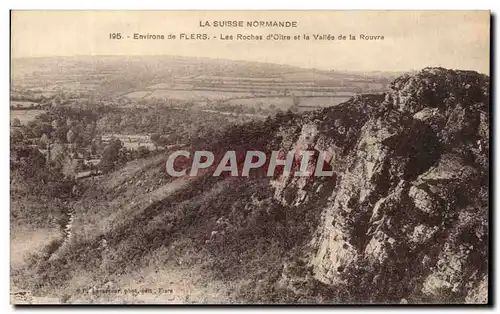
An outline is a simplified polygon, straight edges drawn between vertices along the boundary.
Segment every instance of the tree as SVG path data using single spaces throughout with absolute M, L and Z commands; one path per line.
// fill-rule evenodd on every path
M 74 129 L 70 129 L 67 133 L 66 138 L 67 136 L 67 142 L 71 144 L 75 142 L 77 137 L 76 131 L 75 133 L 73 130 Z
M 150 138 L 154 145 L 157 150 L 159 146 L 162 147 L 166 146 L 169 142 L 168 137 L 163 135 L 159 135 L 158 133 L 153 133 Z
M 48 136 L 44 133 L 41 137 L 39 141 L 39 147 L 42 149 L 47 149 L 50 143 L 50 140 Z
M 159 143 L 161 137 L 160 134 L 156 133 L 154 133 L 150 135 L 150 139 L 154 144 L 156 149 L 158 149 Z
M 12 127 L 20 127 L 21 125 L 20 119 L 18 118 L 14 118 L 12 121 Z
M 53 128 L 54 129 L 58 129 L 58 128 L 60 125 L 59 121 L 56 119 L 54 119 L 51 124 Z
M 110 142 L 104 149 L 102 158 L 99 164 L 99 168 L 104 172 L 106 173 L 111 171 L 115 166 L 119 158 L 119 154 L 123 144 L 119 139 L 114 138 Z
M 60 96 L 59 95 L 57 96 L 53 99 L 52 103 L 54 106 L 58 106 L 61 105 L 62 101 Z
M 50 123 L 46 123 L 39 120 L 40 119 L 36 119 L 29 122 L 28 122 L 27 126 L 29 137 L 34 137 L 38 138 L 42 136 L 44 133 L 47 134 L 51 134 L 53 130 L 52 126 Z
M 12 144 L 16 144 L 21 143 L 24 139 L 24 134 L 18 129 L 13 129 L 11 132 L 11 142 Z
M 139 158 L 144 158 L 148 157 L 150 152 L 149 151 L 146 146 L 140 146 L 138 149 L 137 153 Z
M 67 139 L 67 134 L 69 130 L 69 129 L 66 125 L 62 124 L 54 131 L 54 139 L 56 139 L 61 143 L 65 143 Z
M 92 141 L 96 133 L 96 127 L 94 123 L 89 123 L 91 124 L 87 124 L 85 128 L 81 137 L 84 145 L 89 145 Z

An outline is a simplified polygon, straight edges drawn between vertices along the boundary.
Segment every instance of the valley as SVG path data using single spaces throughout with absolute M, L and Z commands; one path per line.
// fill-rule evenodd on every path
M 35 299 L 71 304 L 110 303 L 296 303 L 301 304 L 378 303 L 487 303 L 489 214 L 489 77 L 472 71 L 460 71 L 433 67 L 391 78 L 379 74 L 363 75 L 268 64 L 173 57 L 101 57 L 97 58 L 15 60 L 11 96 L 11 259 L 11 285 L 19 297 L 31 294 Z M 195 176 L 170 177 L 165 168 L 166 159 L 174 150 L 209 151 L 222 155 L 227 151 L 289 151 L 304 149 L 328 153 L 329 176 L 295 177 L 278 172 L 273 176 L 260 176 L 254 168 L 248 177 L 214 176 L 209 168 Z

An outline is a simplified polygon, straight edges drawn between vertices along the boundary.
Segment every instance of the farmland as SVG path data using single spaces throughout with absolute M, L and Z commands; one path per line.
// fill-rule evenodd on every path
M 251 93 L 227 91 L 228 92 L 223 92 L 212 90 L 155 90 L 145 97 L 149 98 L 170 99 L 184 100 L 187 101 L 201 101 L 199 100 L 213 101 L 230 99 L 246 97 L 250 97 L 253 95 Z M 127 97 L 131 98 L 129 93 Z M 140 93 L 139 91 L 134 93 Z
M 333 106 L 346 101 L 351 97 L 349 96 L 344 96 L 326 97 L 322 96 L 316 97 L 299 97 L 283 96 L 281 97 L 260 97 L 237 99 L 232 99 L 227 102 L 232 105 L 250 106 L 261 105 L 267 107 L 273 107 L 279 108 L 285 110 L 290 108 L 294 106 L 294 102 L 300 107 L 306 107 L 315 108 Z
M 29 109 L 34 108 L 37 106 L 39 106 L 39 103 L 30 101 L 11 101 L 10 106 L 13 109 Z
M 57 58 L 13 59 L 13 67 L 11 93 L 18 100 L 40 101 L 58 97 L 69 103 L 76 103 L 105 100 L 126 108 L 136 106 L 143 107 L 151 104 L 174 102 L 198 106 L 208 106 L 210 110 L 216 110 L 217 106 L 225 107 L 224 112 L 230 106 L 242 107 L 245 113 L 254 114 L 256 110 L 265 115 L 281 110 L 295 109 L 295 111 L 309 110 L 336 105 L 347 100 L 356 93 L 376 93 L 386 91 L 393 75 L 377 73 L 355 73 L 301 68 L 284 65 L 241 61 L 165 56 L 135 56 L 131 57 L 105 56 L 101 57 L 69 57 Z
M 36 116 L 40 115 L 45 111 L 43 110 L 12 110 L 10 114 L 10 120 L 19 119 L 20 123 L 22 124 L 26 124 L 30 121 L 34 120 Z
M 303 110 L 309 110 L 336 105 L 346 101 L 355 94 L 361 92 L 382 92 L 388 87 L 384 80 L 377 81 L 376 79 L 349 76 L 341 77 L 319 73 L 314 70 L 303 72 L 294 72 L 273 76 L 233 76 L 203 75 L 177 78 L 177 79 L 151 85 L 140 91 L 135 91 L 122 96 L 132 102 L 141 99 L 152 99 L 161 100 L 172 99 L 195 103 L 202 106 L 217 104 L 226 104 L 250 108 L 254 107 L 271 108 L 279 110 L 286 110 L 297 107 Z

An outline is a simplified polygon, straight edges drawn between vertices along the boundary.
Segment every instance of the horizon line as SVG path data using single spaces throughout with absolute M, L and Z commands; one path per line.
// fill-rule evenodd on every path
M 217 58 L 201 56 L 198 57 L 194 56 L 188 56 L 165 54 L 77 54 L 73 55 L 49 55 L 27 56 L 15 57 L 11 55 L 11 60 L 32 59 L 66 58 L 88 58 L 111 57 L 166 57 L 173 58 L 196 59 L 201 59 L 217 61 L 242 62 L 265 64 L 279 66 L 295 68 L 307 70 L 314 70 L 324 72 L 339 72 L 355 74 L 377 73 L 383 73 L 397 75 L 412 72 L 416 72 L 427 67 L 444 67 L 439 65 L 432 65 L 424 67 L 420 69 L 410 68 L 403 70 L 357 70 L 326 68 L 311 67 L 299 65 L 295 65 L 286 63 L 278 63 L 262 61 L 235 59 Z M 471 71 L 475 71 L 479 73 L 486 74 L 476 70 L 469 70 Z M 463 70 L 462 68 L 457 70 Z

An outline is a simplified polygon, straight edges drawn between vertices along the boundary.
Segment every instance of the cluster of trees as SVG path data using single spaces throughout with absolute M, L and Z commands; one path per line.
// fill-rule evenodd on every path
M 145 158 L 149 157 L 152 153 L 147 147 L 143 146 L 139 147 L 137 150 L 127 149 L 119 139 L 113 138 L 108 144 L 104 146 L 100 163 L 99 162 L 98 169 L 103 172 L 107 173 L 115 169 L 117 166 L 122 165 L 129 161 L 136 159 Z
M 278 113 L 282 113 L 287 110 L 291 110 L 293 112 L 299 112 L 300 98 L 295 95 L 290 95 L 287 97 L 291 98 L 292 104 L 290 107 L 285 109 L 281 108 L 275 104 L 266 105 L 265 101 L 259 100 L 255 100 L 255 103 L 249 106 L 248 104 L 232 104 L 225 101 L 219 101 L 214 103 L 210 103 L 205 106 L 205 108 L 216 111 L 231 112 L 237 114 L 251 114 L 267 116 L 274 115 Z
M 110 112 L 100 119 L 97 126 L 98 130 L 104 133 L 141 134 L 152 134 L 151 140 L 158 146 L 163 146 L 169 144 L 188 144 L 198 139 L 224 128 L 224 127 L 236 123 L 225 116 L 214 113 L 192 110 L 187 110 L 159 106 L 151 108 L 129 108 Z
M 102 156 L 98 169 L 106 173 L 118 165 L 134 159 L 147 157 L 151 153 L 147 147 L 142 146 L 137 149 L 127 149 L 119 139 L 112 139 L 109 143 L 105 143 L 99 134 L 100 132 L 137 134 L 151 133 L 150 130 L 159 130 L 164 132 L 153 133 L 151 139 L 157 147 L 165 146 L 170 143 L 182 143 L 186 138 L 176 132 L 175 123 L 187 126 L 195 122 L 191 120 L 183 124 L 181 115 L 172 116 L 147 109 L 118 109 L 110 107 L 100 106 L 73 107 L 69 106 L 52 106 L 49 110 L 39 115 L 25 125 L 21 124 L 20 119 L 14 119 L 11 124 L 11 144 L 14 150 L 30 147 L 48 150 L 48 161 L 59 164 L 59 168 L 73 167 L 72 171 L 92 170 L 92 167 L 77 165 L 68 165 L 75 157 L 89 159 L 94 155 Z M 165 131 L 171 132 L 165 136 Z M 162 128 L 161 123 L 166 124 Z M 180 113 L 175 110 L 171 112 Z
M 73 107 L 69 106 L 52 106 L 26 125 L 22 125 L 19 120 L 13 119 L 11 133 L 11 144 L 18 147 L 23 146 L 29 146 L 49 150 L 48 159 L 63 164 L 70 159 L 80 156 L 89 159 L 94 155 L 102 156 L 99 169 L 105 172 L 111 171 L 118 165 L 134 159 L 147 157 L 151 153 L 145 146 L 138 149 L 127 149 L 119 139 L 113 139 L 108 143 L 104 143 L 100 135 L 104 133 L 139 134 L 148 134 L 152 143 L 158 148 L 178 144 L 197 146 L 222 136 L 226 130 L 252 119 L 244 116 L 229 116 L 190 107 L 185 108 L 172 104 L 163 105 L 158 104 L 153 106 L 138 108 L 120 108 L 102 105 Z M 216 109 L 221 110 L 239 111 L 243 106 L 228 105 Z M 55 148 L 58 148 L 61 158 L 54 158 Z M 85 167 L 79 170 L 89 170 Z
M 50 197 L 67 198 L 71 196 L 73 187 L 75 183 L 73 179 L 66 177 L 63 173 L 63 164 L 56 162 L 48 162 L 43 154 L 37 149 L 33 147 L 22 146 L 13 148 L 18 158 L 10 164 L 11 168 L 11 176 L 15 175 L 19 176 L 23 179 L 23 183 L 28 187 L 27 189 L 32 194 L 46 195 Z
M 44 97 L 42 92 L 41 90 L 25 89 L 22 90 L 12 89 L 10 93 L 10 99 L 13 101 L 30 101 L 40 103 L 46 101 L 47 97 Z
M 66 93 L 60 92 L 53 94 L 48 94 L 39 89 L 27 89 L 22 91 L 16 90 L 11 91 L 10 100 L 13 101 L 27 101 L 36 103 L 42 106 L 51 105 L 55 106 L 59 106 L 67 101 L 68 99 L 76 97 L 76 95 L 70 95 Z
M 11 139 L 14 144 L 40 144 L 41 148 L 45 148 L 49 143 L 72 144 L 76 147 L 85 147 L 91 144 L 96 134 L 96 125 L 97 117 L 96 113 L 90 110 L 70 108 L 71 107 L 54 107 L 49 110 L 39 115 L 33 120 L 29 122 L 25 126 L 15 119 L 12 123 L 13 129 Z
M 257 100 L 254 105 L 250 106 L 243 104 L 232 104 L 225 101 L 219 101 L 217 102 L 208 104 L 204 107 L 211 110 L 226 112 L 231 112 L 237 114 L 250 114 L 269 115 L 277 112 L 278 108 L 274 105 L 269 106 L 265 106 L 263 102 Z

